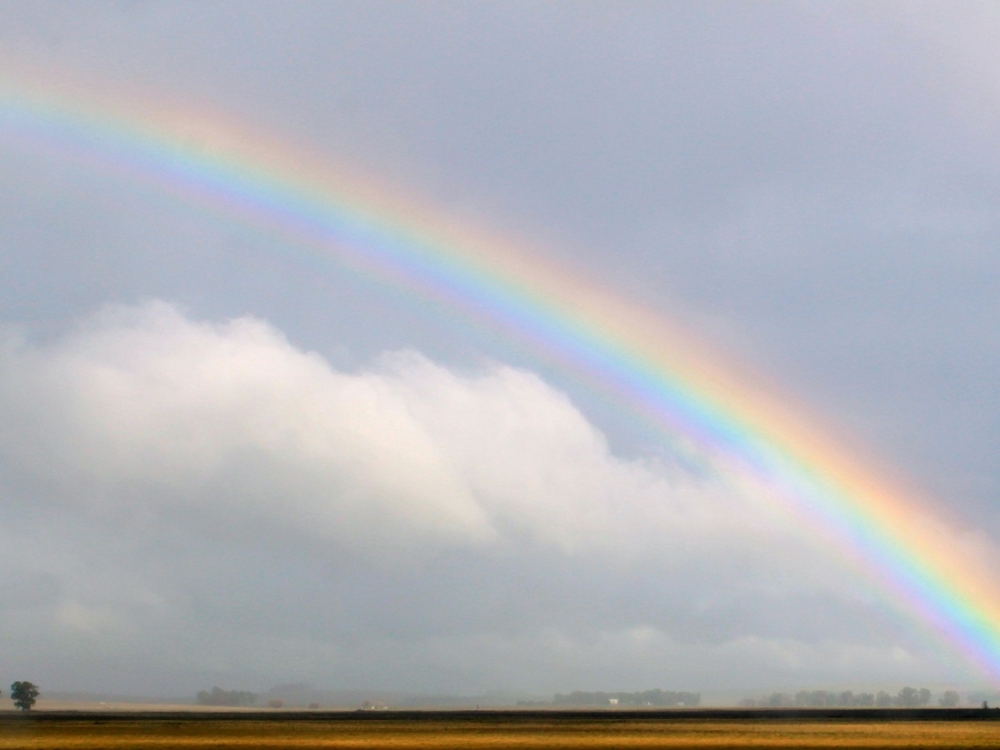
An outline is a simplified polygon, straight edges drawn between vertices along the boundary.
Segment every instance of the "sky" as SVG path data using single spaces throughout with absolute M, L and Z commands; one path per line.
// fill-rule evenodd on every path
M 820 540 L 676 456 L 672 443 L 503 335 L 280 236 L 133 179 L 0 135 L 0 673 L 56 689 L 181 696 L 212 686 L 256 690 L 291 681 L 332 688 L 470 694 L 502 690 L 544 697 L 558 691 L 661 689 L 711 691 L 980 686 L 984 679 L 866 584 Z M 759 379 L 865 462 L 924 497 L 957 545 L 975 544 L 993 562 L 1000 530 L 1000 266 L 996 147 L 1000 105 L 999 12 L 991 3 L 212 3 L 142 2 L 0 2 L 0 65 L 140 108 L 149 103 L 214 114 L 419 203 L 436 216 L 483 229 L 644 306 Z

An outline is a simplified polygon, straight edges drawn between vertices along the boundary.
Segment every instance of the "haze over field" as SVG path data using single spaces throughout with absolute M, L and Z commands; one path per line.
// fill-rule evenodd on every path
M 981 686 L 984 679 L 857 576 L 816 535 L 678 453 L 661 435 L 520 344 L 445 307 L 356 273 L 315 249 L 158 188 L 127 169 L 98 169 L 0 130 L 0 674 L 64 691 L 181 695 L 216 685 L 253 691 L 284 682 L 442 694 L 643 690 L 738 691 Z M 189 149 L 213 148 L 210 112 L 379 184 L 445 218 L 484 228 L 646 306 L 749 370 L 882 474 L 930 500 L 950 544 L 997 570 L 1000 484 L 1000 268 L 997 178 L 1000 13 L 989 3 L 550 4 L 0 3 L 0 71 L 122 102 L 155 102 L 190 117 Z

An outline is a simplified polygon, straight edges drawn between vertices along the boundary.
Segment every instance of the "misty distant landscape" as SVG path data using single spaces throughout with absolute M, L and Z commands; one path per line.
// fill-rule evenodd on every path
M 701 693 L 656 689 L 632 692 L 622 691 L 572 691 L 547 697 L 528 697 L 523 694 L 498 692 L 470 695 L 427 694 L 379 690 L 337 690 L 321 689 L 305 684 L 283 684 L 258 692 L 225 689 L 216 687 L 199 691 L 195 696 L 157 697 L 85 693 L 46 692 L 43 698 L 61 705 L 108 705 L 177 706 L 190 705 L 221 708 L 263 708 L 345 710 L 374 709 L 433 709 L 508 708 L 550 710 L 555 709 L 641 709 L 737 707 L 744 708 L 908 708 L 977 706 L 1000 703 L 1000 693 L 985 691 L 965 693 L 949 689 L 936 692 L 925 688 L 904 687 L 897 691 L 805 690 L 794 692 L 773 692 L 762 696 L 703 701 Z

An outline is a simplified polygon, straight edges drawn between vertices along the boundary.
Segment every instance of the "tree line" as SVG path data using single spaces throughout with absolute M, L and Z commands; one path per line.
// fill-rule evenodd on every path
M 634 707 L 642 707 L 653 706 L 659 707 L 682 706 L 700 706 L 701 693 L 669 691 L 655 689 L 638 692 L 589 692 L 575 691 L 568 694 L 557 694 L 553 697 L 552 704 L 566 706 L 607 706 L 612 705 Z
M 198 692 L 196 696 L 197 703 L 201 705 L 214 706 L 222 706 L 235 707 L 252 706 L 256 703 L 258 696 L 256 693 L 246 691 L 228 690 L 224 690 L 218 687 L 214 687 L 209 691 L 203 690 Z
M 930 706 L 933 695 L 931 691 L 925 688 L 904 687 L 895 695 L 885 691 L 855 693 L 851 691 L 802 690 L 794 694 L 786 693 L 776 693 L 760 698 L 746 698 L 739 704 L 744 707 L 807 707 L 811 708 L 834 707 L 873 707 L 884 708 L 895 707 L 910 708 Z M 954 707 L 959 705 L 961 699 L 957 691 L 949 690 L 942 694 L 936 703 L 941 707 Z

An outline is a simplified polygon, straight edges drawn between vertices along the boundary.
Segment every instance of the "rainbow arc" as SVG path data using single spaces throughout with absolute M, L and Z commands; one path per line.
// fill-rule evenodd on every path
M 197 205 L 219 210 L 305 246 L 480 324 L 499 329 L 602 393 L 640 419 L 656 426 L 668 441 L 708 465 L 734 485 L 794 516 L 808 532 L 824 538 L 838 553 L 879 586 L 888 599 L 934 631 L 990 679 L 1000 681 L 1000 595 L 970 554 L 913 498 L 883 480 L 802 421 L 795 405 L 751 386 L 664 320 L 532 252 L 470 229 L 317 166 L 315 159 L 202 116 L 143 103 L 130 106 L 96 96 L 83 97 L 44 85 L 0 79 L 0 140 L 61 155 L 161 187 Z

